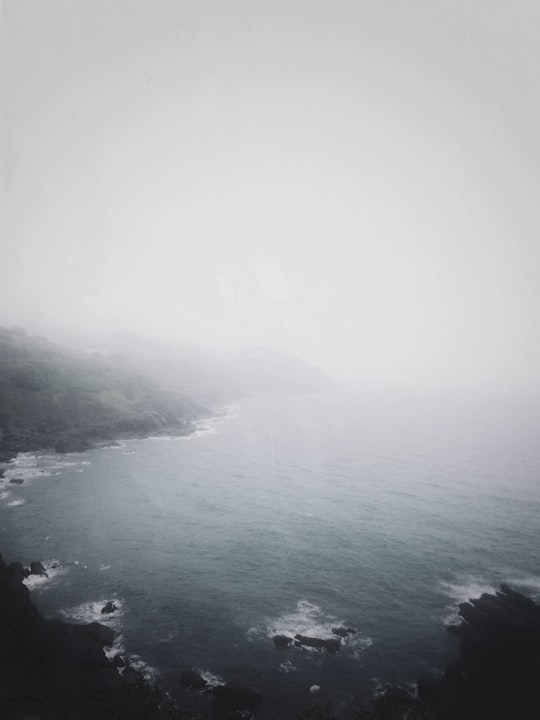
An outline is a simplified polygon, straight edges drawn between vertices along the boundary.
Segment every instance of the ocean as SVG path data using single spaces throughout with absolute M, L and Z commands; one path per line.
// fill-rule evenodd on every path
M 194 668 L 212 682 L 238 682 L 262 691 L 263 700 L 258 719 L 291 718 L 310 703 L 309 686 L 319 684 L 321 699 L 337 709 L 348 704 L 355 693 L 367 694 L 384 680 L 413 684 L 418 678 L 436 675 L 457 655 L 456 640 L 445 628 L 457 620 L 457 603 L 506 583 L 534 598 L 540 598 L 540 413 L 532 401 L 505 398 L 397 395 L 337 390 L 319 394 L 249 399 L 218 411 L 189 437 L 130 440 L 116 446 L 67 455 L 26 453 L 8 466 L 0 490 L 0 549 L 7 561 L 43 561 L 50 578 L 29 577 L 33 599 L 46 615 L 81 622 L 100 620 L 119 632 L 113 652 L 120 652 L 179 699 L 180 706 L 201 712 L 209 707 L 207 697 L 180 689 L 179 671 Z M 354 627 L 337 653 L 305 648 L 275 649 L 271 638 L 276 634 L 330 637 L 335 626 Z M 114 600 L 118 610 L 108 617 L 100 613 L 107 600 Z M 23 478 L 23 485 L 9 484 L 11 478 Z

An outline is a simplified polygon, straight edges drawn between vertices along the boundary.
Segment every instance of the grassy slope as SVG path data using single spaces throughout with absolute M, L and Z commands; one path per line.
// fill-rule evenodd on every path
M 142 432 L 163 427 L 181 426 L 194 418 L 200 410 L 187 397 L 176 390 L 162 388 L 150 380 L 129 370 L 120 360 L 75 353 L 40 338 L 26 336 L 23 331 L 0 329 L 0 427 L 4 441 L 24 433 L 43 438 L 50 436 L 53 444 L 57 434 L 88 432 L 108 437 L 130 429 Z

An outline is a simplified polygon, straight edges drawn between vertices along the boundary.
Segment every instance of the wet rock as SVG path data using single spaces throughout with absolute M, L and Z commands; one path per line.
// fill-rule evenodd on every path
M 356 634 L 356 629 L 348 627 L 343 627 L 342 626 L 338 627 L 332 628 L 332 632 L 337 635 L 341 637 L 345 637 L 349 634 Z
M 462 720 L 513 720 L 517 718 L 536 718 L 540 704 L 540 689 L 537 672 L 540 667 L 540 606 L 503 584 L 497 594 L 484 594 L 479 598 L 459 605 L 461 624 L 452 628 L 452 633 L 460 637 L 459 660 L 447 667 L 442 679 L 420 681 L 418 687 L 419 695 L 435 717 L 458 717 Z
M 28 577 L 28 571 L 24 569 L 20 562 L 12 562 L 9 566 L 9 571 L 12 577 L 14 577 L 17 581 L 21 582 Z
M 126 667 L 126 661 L 123 656 L 119 655 L 115 655 L 112 659 L 112 661 L 113 665 L 117 668 L 122 668 Z
M 283 635 L 277 635 L 273 637 L 273 641 L 276 648 L 286 648 L 290 646 L 293 641 L 293 638 Z
M 180 682 L 182 686 L 189 690 L 201 690 L 207 687 L 207 682 L 200 674 L 193 670 L 187 670 L 180 673 Z
M 213 688 L 213 697 L 215 705 L 221 710 L 229 712 L 255 708 L 259 706 L 263 698 L 260 693 L 248 687 L 227 684 Z
M 320 648 L 335 652 L 340 650 L 340 640 L 331 638 L 331 639 L 314 638 L 297 634 L 294 639 L 301 645 L 309 647 Z
M 41 562 L 36 561 L 32 561 L 30 564 L 30 574 L 41 576 L 46 575 L 44 576 L 48 577 L 48 575 L 44 567 Z
M 114 601 L 108 601 L 103 607 L 101 610 L 101 614 L 109 614 L 113 613 L 118 610 L 118 607 L 115 605 Z

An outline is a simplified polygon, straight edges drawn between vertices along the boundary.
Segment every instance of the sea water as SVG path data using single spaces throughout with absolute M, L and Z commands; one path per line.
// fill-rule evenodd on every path
M 0 488 L 0 548 L 7 561 L 44 561 L 50 578 L 29 577 L 33 599 L 45 614 L 77 622 L 104 621 L 119 633 L 111 654 L 122 653 L 137 667 L 160 681 L 187 709 L 204 710 L 208 700 L 179 689 L 179 670 L 195 668 L 212 683 L 235 682 L 250 685 L 264 694 L 259 718 L 288 718 L 310 703 L 309 686 L 321 685 L 321 697 L 338 707 L 386 680 L 408 682 L 439 673 L 456 654 L 455 640 L 444 628 L 457 619 L 457 604 L 506 582 L 535 598 L 540 595 L 540 425 L 538 411 L 532 402 L 480 398 L 386 397 L 357 392 L 337 391 L 313 395 L 248 399 L 213 416 L 190 437 L 135 440 L 78 454 L 23 454 L 7 467 Z M 332 637 L 333 626 L 354 627 L 337 654 L 306 648 L 275 649 L 271 638 L 276 634 Z M 100 614 L 107 600 L 114 600 L 117 610 L 110 616 Z M 13 477 L 25 480 L 22 485 L 8 483 Z

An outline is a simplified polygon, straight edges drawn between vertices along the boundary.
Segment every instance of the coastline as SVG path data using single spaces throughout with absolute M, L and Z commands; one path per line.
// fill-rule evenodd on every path
M 118 610 L 114 600 L 106 602 L 101 610 L 102 622 L 76 623 L 46 619 L 34 604 L 25 580 L 43 575 L 47 569 L 36 560 L 26 569 L 18 561 L 7 564 L 0 554 L 0 712 L 8 720 L 14 720 L 30 714 L 43 719 L 66 720 L 75 716 L 90 720 L 154 719 L 159 720 L 192 720 L 194 714 L 179 709 L 176 702 L 132 665 L 129 659 L 113 649 L 117 633 L 106 624 L 109 614 Z M 351 716 L 371 720 L 413 718 L 417 720 L 471 720 L 535 718 L 540 699 L 535 673 L 540 662 L 540 605 L 503 584 L 495 593 L 485 593 L 479 598 L 459 604 L 459 624 L 448 629 L 459 641 L 459 657 L 437 679 L 419 679 L 415 689 L 390 683 L 378 686 L 371 697 L 355 696 L 349 706 L 334 710 L 325 704 L 324 688 L 311 687 L 312 703 L 295 716 L 304 720 L 334 720 Z M 254 718 L 265 699 L 256 687 L 221 684 L 213 685 L 197 672 L 177 667 L 178 686 L 193 697 L 199 719 L 203 707 L 215 718 Z
M 216 411 L 208 411 L 208 413 L 185 421 L 172 423 L 162 422 L 154 416 L 141 417 L 107 426 L 96 426 L 76 430 L 54 431 L 37 431 L 27 430 L 3 435 L 0 439 L 0 465 L 6 465 L 13 461 L 19 454 L 30 452 L 53 452 L 64 455 L 113 445 L 117 442 L 163 436 L 180 437 L 188 436 L 197 432 L 199 423 L 216 415 Z M 3 472 L 0 468 L 0 479 Z

